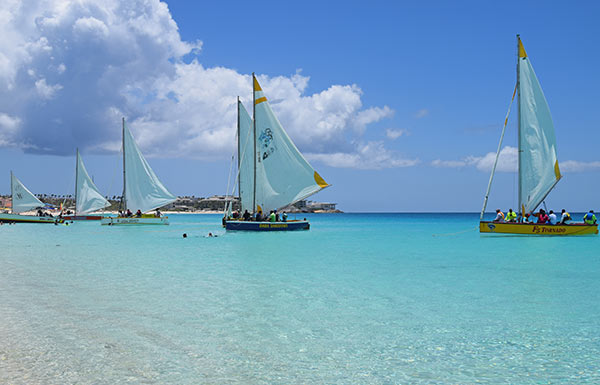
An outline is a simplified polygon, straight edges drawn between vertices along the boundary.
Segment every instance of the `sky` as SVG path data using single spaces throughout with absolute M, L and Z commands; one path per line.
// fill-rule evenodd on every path
M 89 172 L 104 195 L 119 195 L 122 190 L 119 152 L 121 116 L 125 118 L 140 147 L 162 182 L 175 195 L 208 196 L 227 193 L 231 160 L 236 148 L 236 99 L 238 95 L 251 112 L 251 74 L 255 72 L 279 120 L 302 153 L 331 186 L 310 199 L 337 203 L 341 210 L 353 212 L 478 212 L 481 208 L 501 130 L 516 81 L 516 36 L 519 32 L 552 111 L 563 178 L 545 201 L 550 208 L 580 211 L 599 207 L 600 159 L 596 146 L 599 142 L 600 27 L 597 21 L 600 5 L 594 2 L 474 2 L 310 1 L 215 2 L 171 0 L 55 0 L 37 1 L 3 0 L 0 9 L 0 149 L 0 194 L 10 193 L 10 169 L 33 193 L 73 194 L 75 179 L 75 148 L 79 148 Z M 518 190 L 516 173 L 517 107 L 513 106 L 488 209 L 516 207 Z

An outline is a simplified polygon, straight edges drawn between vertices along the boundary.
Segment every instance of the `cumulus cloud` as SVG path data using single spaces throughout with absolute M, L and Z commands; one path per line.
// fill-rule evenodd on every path
M 389 139 L 394 140 L 402 136 L 409 135 L 409 131 L 405 129 L 386 129 L 386 135 Z
M 583 162 L 581 161 L 568 160 L 560 163 L 560 167 L 561 171 L 566 172 L 582 172 L 592 170 L 596 170 L 600 169 L 600 161 Z
M 429 114 L 429 110 L 427 109 L 420 109 L 420 110 L 416 112 L 415 117 L 416 119 L 420 119 L 428 115 Z
M 435 167 L 451 168 L 474 167 L 481 171 L 491 172 L 497 154 L 493 152 L 490 152 L 483 156 L 468 156 L 460 160 L 440 160 L 438 159 L 431 162 L 431 165 Z M 507 146 L 500 151 L 496 171 L 503 172 L 516 172 L 518 168 L 518 148 Z
M 249 110 L 251 106 L 251 76 L 228 68 L 203 66 L 197 56 L 203 46 L 201 41 L 188 42 L 182 40 L 166 4 L 157 0 L 42 0 L 30 2 L 4 0 L 0 6 L 0 116 L 0 146 L 20 147 L 30 152 L 72 155 L 74 147 L 100 152 L 118 151 L 120 140 L 120 117 L 124 116 L 143 151 L 148 155 L 203 158 L 225 157 L 235 148 L 236 96 L 240 96 Z M 259 76 L 259 80 L 276 114 L 301 151 L 314 154 L 316 159 L 346 167 L 350 164 L 363 168 L 402 167 L 410 163 L 390 152 L 379 142 L 361 144 L 361 136 L 370 124 L 392 116 L 393 112 L 388 106 L 364 107 L 361 99 L 362 91 L 358 85 L 334 85 L 314 94 L 305 93 L 310 79 L 298 72 L 289 76 Z
M 420 163 L 419 159 L 410 159 L 404 158 L 384 147 L 382 142 L 376 141 L 359 144 L 356 152 L 347 153 L 339 152 L 328 154 L 307 154 L 307 158 L 311 160 L 318 160 L 330 166 L 335 167 L 365 169 L 379 169 L 388 168 L 409 167 L 414 166 Z

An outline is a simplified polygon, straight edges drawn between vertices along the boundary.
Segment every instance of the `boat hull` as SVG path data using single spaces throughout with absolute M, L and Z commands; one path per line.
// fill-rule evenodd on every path
M 101 225 L 115 226 L 119 225 L 169 225 L 168 217 L 164 216 L 165 217 L 128 217 L 124 218 L 118 217 L 105 217 L 101 219 Z
M 299 221 L 275 222 L 263 222 L 241 221 L 225 221 L 225 226 L 226 230 L 245 231 L 284 231 L 307 230 L 311 229 L 308 221 L 304 220 L 297 220 Z
M 66 215 L 68 216 L 63 216 L 63 219 L 72 221 L 77 220 L 100 220 L 104 217 L 103 216 L 97 215 Z
M 45 217 L 25 215 L 5 213 L 0 213 L 0 223 L 41 223 L 48 224 L 63 223 L 65 220 L 57 217 Z
M 559 224 L 555 225 L 549 224 L 519 223 L 496 222 L 482 221 L 480 223 L 480 233 L 491 233 L 510 234 L 531 235 L 554 236 L 577 235 L 591 235 L 598 234 L 598 226 L 579 223 L 575 224 Z

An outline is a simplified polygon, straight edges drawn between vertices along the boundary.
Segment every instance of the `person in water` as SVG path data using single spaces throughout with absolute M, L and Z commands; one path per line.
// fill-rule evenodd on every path
M 496 212 L 497 216 L 496 217 L 493 221 L 494 222 L 504 222 L 505 217 L 504 216 L 503 212 L 499 209 L 497 209 Z
M 593 210 L 590 210 L 583 218 L 584 223 L 590 225 L 594 225 L 597 223 L 597 219 L 596 218 Z
M 565 224 L 572 219 L 569 213 L 564 209 L 562 209 L 562 212 L 560 224 Z
M 511 209 L 510 208 L 508 212 L 506 215 L 506 221 L 509 222 L 516 222 L 517 220 L 517 214 Z

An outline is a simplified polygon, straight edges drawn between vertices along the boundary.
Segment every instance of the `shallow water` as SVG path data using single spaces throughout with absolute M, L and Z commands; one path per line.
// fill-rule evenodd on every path
M 597 237 L 537 237 L 482 236 L 477 232 L 478 214 L 326 214 L 310 216 L 311 231 L 272 233 L 223 232 L 217 215 L 172 215 L 170 227 L 106 227 L 94 222 L 64 226 L 19 224 L 0 228 L 0 384 L 108 384 L 131 383 L 158 384 L 270 384 L 523 383 L 600 383 L 600 256 Z M 208 231 L 220 236 L 206 239 Z

